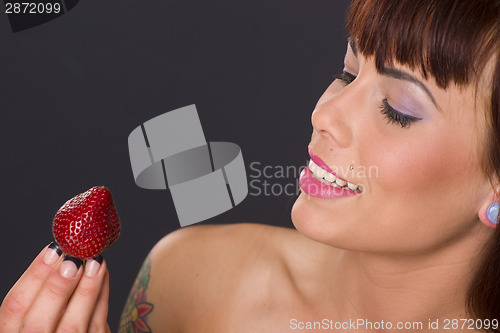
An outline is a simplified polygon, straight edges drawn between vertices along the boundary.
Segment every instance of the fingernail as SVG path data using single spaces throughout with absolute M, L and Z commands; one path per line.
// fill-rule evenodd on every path
M 92 277 L 96 275 L 99 270 L 102 263 L 103 259 L 102 255 L 99 255 L 99 256 L 90 260 L 87 260 L 85 266 L 85 275 L 89 277 Z
M 62 251 L 56 242 L 52 242 L 48 247 L 45 252 L 43 259 L 43 260 L 47 265 L 51 265 L 55 263 L 58 259 L 62 253 Z
M 77 274 L 79 269 L 82 264 L 82 260 L 73 257 L 67 256 L 66 256 L 63 262 L 60 267 L 60 272 L 61 276 L 62 276 L 69 279 L 74 278 Z

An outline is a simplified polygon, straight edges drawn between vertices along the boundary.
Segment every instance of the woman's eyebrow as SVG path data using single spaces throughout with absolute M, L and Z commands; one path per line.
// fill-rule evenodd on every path
M 400 70 L 395 68 L 387 67 L 383 67 L 379 74 L 397 79 L 402 80 L 408 81 L 420 87 L 429 97 L 438 110 L 441 112 L 441 108 L 440 108 L 431 92 L 424 83 L 409 73 Z
M 442 112 L 441 108 L 440 108 L 431 92 L 424 83 L 411 74 L 392 67 L 384 67 L 380 72 L 381 76 L 382 75 L 401 80 L 405 80 L 417 85 L 427 94 L 439 112 Z M 353 53 L 357 58 L 358 52 L 356 44 L 356 40 L 350 36 L 347 39 L 348 43 L 351 48 Z

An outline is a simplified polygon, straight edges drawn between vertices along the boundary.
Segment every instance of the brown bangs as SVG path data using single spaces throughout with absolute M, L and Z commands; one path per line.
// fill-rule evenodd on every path
M 415 70 L 419 69 L 425 78 L 432 76 L 440 88 L 446 88 L 451 81 L 460 86 L 476 81 L 488 61 L 500 48 L 499 42 L 500 20 L 500 1 L 490 0 L 354 0 L 347 15 L 347 27 L 351 36 L 356 40 L 358 49 L 364 56 L 375 56 L 375 62 L 378 69 L 396 62 Z

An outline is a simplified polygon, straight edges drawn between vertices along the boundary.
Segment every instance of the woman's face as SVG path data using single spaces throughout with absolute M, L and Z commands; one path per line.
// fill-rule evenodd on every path
M 378 73 L 373 58 L 366 58 L 348 45 L 343 76 L 332 83 L 318 102 L 312 114 L 313 131 L 309 151 L 323 161 L 343 179 L 362 186 L 363 190 L 360 194 L 329 199 L 311 196 L 302 192 L 292 209 L 292 219 L 297 229 L 312 239 L 341 248 L 380 252 L 432 250 L 488 229 L 478 221 L 478 210 L 491 200 L 492 193 L 488 178 L 482 170 L 486 127 L 485 107 L 480 94 L 476 96 L 474 84 L 463 89 L 451 83 L 446 90 L 439 88 L 431 77 L 427 80 L 418 72 L 397 64 Z

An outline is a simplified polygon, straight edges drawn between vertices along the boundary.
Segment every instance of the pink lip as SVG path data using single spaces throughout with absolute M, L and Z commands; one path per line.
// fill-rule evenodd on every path
M 311 196 L 320 198 L 329 199 L 334 199 L 351 196 L 360 194 L 359 192 L 348 189 L 341 189 L 324 183 L 316 179 L 313 175 L 310 169 L 307 166 L 301 173 L 299 180 L 299 185 L 302 190 L 307 194 Z M 318 157 L 313 154 L 312 153 L 310 148 L 307 148 L 312 161 L 320 167 L 333 174 L 339 178 L 327 164 Z
M 308 167 L 305 167 L 300 174 L 299 183 L 300 188 L 307 194 L 311 196 L 326 199 L 336 199 L 349 196 L 357 195 L 358 193 L 349 189 L 342 189 L 334 187 L 330 185 L 325 184 L 316 179 Z
M 313 154 L 310 148 L 308 148 L 308 152 L 310 157 L 313 162 L 321 168 L 331 173 L 342 180 L 347 181 L 341 177 L 338 176 L 326 163 L 317 156 Z

